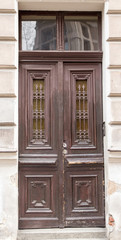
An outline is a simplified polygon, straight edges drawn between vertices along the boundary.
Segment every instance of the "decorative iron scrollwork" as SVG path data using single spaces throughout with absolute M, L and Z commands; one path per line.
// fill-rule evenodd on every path
M 83 81 L 76 81 L 76 142 L 79 143 L 84 142 L 89 140 L 88 131 L 88 105 L 87 88 L 87 81 L 85 80 Z
M 40 144 L 42 145 L 46 143 L 47 142 L 45 138 L 45 91 L 44 80 L 40 79 L 33 79 L 33 140 L 32 138 L 31 143 L 36 144 Z

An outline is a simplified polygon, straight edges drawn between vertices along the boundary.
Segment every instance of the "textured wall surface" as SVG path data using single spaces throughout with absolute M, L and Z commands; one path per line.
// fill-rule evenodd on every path
M 108 67 L 109 75 L 108 84 L 109 82 L 108 103 L 109 108 L 108 123 L 109 124 L 108 131 L 108 141 L 109 157 L 108 174 L 109 172 L 108 179 L 108 197 L 109 201 L 108 208 L 109 212 L 114 220 L 114 224 L 110 225 L 109 229 L 110 231 L 110 240 L 121 240 L 121 211 L 120 213 L 121 206 L 121 53 L 121 31 L 120 27 L 121 23 L 121 0 L 109 0 L 108 10 L 107 12 L 109 27 L 108 32 L 108 36 L 107 40 L 109 48 L 109 62 Z
M 18 38 L 17 33 L 18 21 L 17 4 L 15 0 L 0 0 L 0 240 L 15 240 L 17 235 L 18 223 L 18 168 L 17 149 L 17 145 L 18 138 L 17 134 L 18 110 L 17 95 L 18 73 L 17 67 L 18 65 Z
M 107 231 L 109 234 L 111 240 L 121 240 L 121 214 L 119 209 L 121 209 L 121 129 L 121 26 L 121 0 L 111 0 L 107 1 L 101 0 L 66 0 L 62 1 L 56 0 L 51 1 L 49 0 L 36 1 L 30 0 L 19 0 L 18 2 L 15 0 L 0 0 L 0 80 L 0 240 L 16 240 L 17 236 L 18 222 L 18 156 L 17 158 L 18 150 L 18 8 L 28 10 L 76 10 L 80 11 L 84 10 L 95 11 L 99 10 L 103 12 L 103 26 L 102 30 L 103 34 L 103 45 L 104 59 L 103 68 L 104 108 L 104 119 L 106 122 L 106 136 L 104 141 L 105 155 L 105 172 L 106 194 L 106 208 L 105 208 L 107 223 Z M 113 224 L 109 221 L 109 214 L 113 220 Z

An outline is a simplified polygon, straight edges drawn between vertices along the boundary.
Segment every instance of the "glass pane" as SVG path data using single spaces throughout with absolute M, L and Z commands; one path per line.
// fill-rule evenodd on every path
M 64 40 L 65 50 L 81 51 L 88 50 L 90 51 L 99 50 L 98 37 L 98 19 L 95 15 L 95 17 L 89 16 L 91 17 L 84 16 L 86 17 L 75 16 L 71 16 L 69 17 L 65 17 L 64 22 Z
M 33 50 L 56 50 L 56 17 L 52 16 L 23 16 L 22 19 L 22 50 L 30 51 Z
M 89 136 L 88 135 L 88 107 L 87 90 L 87 80 L 79 80 L 77 81 L 76 82 L 76 136 L 77 140 L 75 140 L 79 143 L 83 142 L 88 140 Z
M 44 144 L 45 142 L 45 109 L 45 96 L 44 81 L 42 80 L 33 80 L 33 143 Z

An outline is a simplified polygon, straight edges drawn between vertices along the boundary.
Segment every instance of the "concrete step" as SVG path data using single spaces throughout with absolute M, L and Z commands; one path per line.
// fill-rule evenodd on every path
M 63 229 L 51 229 L 27 230 L 19 230 L 18 232 L 18 236 L 17 240 L 106 240 L 106 229 L 102 228 L 67 228 Z

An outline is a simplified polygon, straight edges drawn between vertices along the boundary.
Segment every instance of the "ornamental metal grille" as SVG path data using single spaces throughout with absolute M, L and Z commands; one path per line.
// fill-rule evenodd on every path
M 34 143 L 43 144 L 45 143 L 45 111 L 44 113 L 45 107 L 45 96 L 44 85 L 44 81 L 42 80 L 33 80 L 33 139 L 35 140 Z
M 78 143 L 84 141 L 86 141 L 88 138 L 88 106 L 87 89 L 87 81 L 76 81 L 76 135 L 77 141 Z

